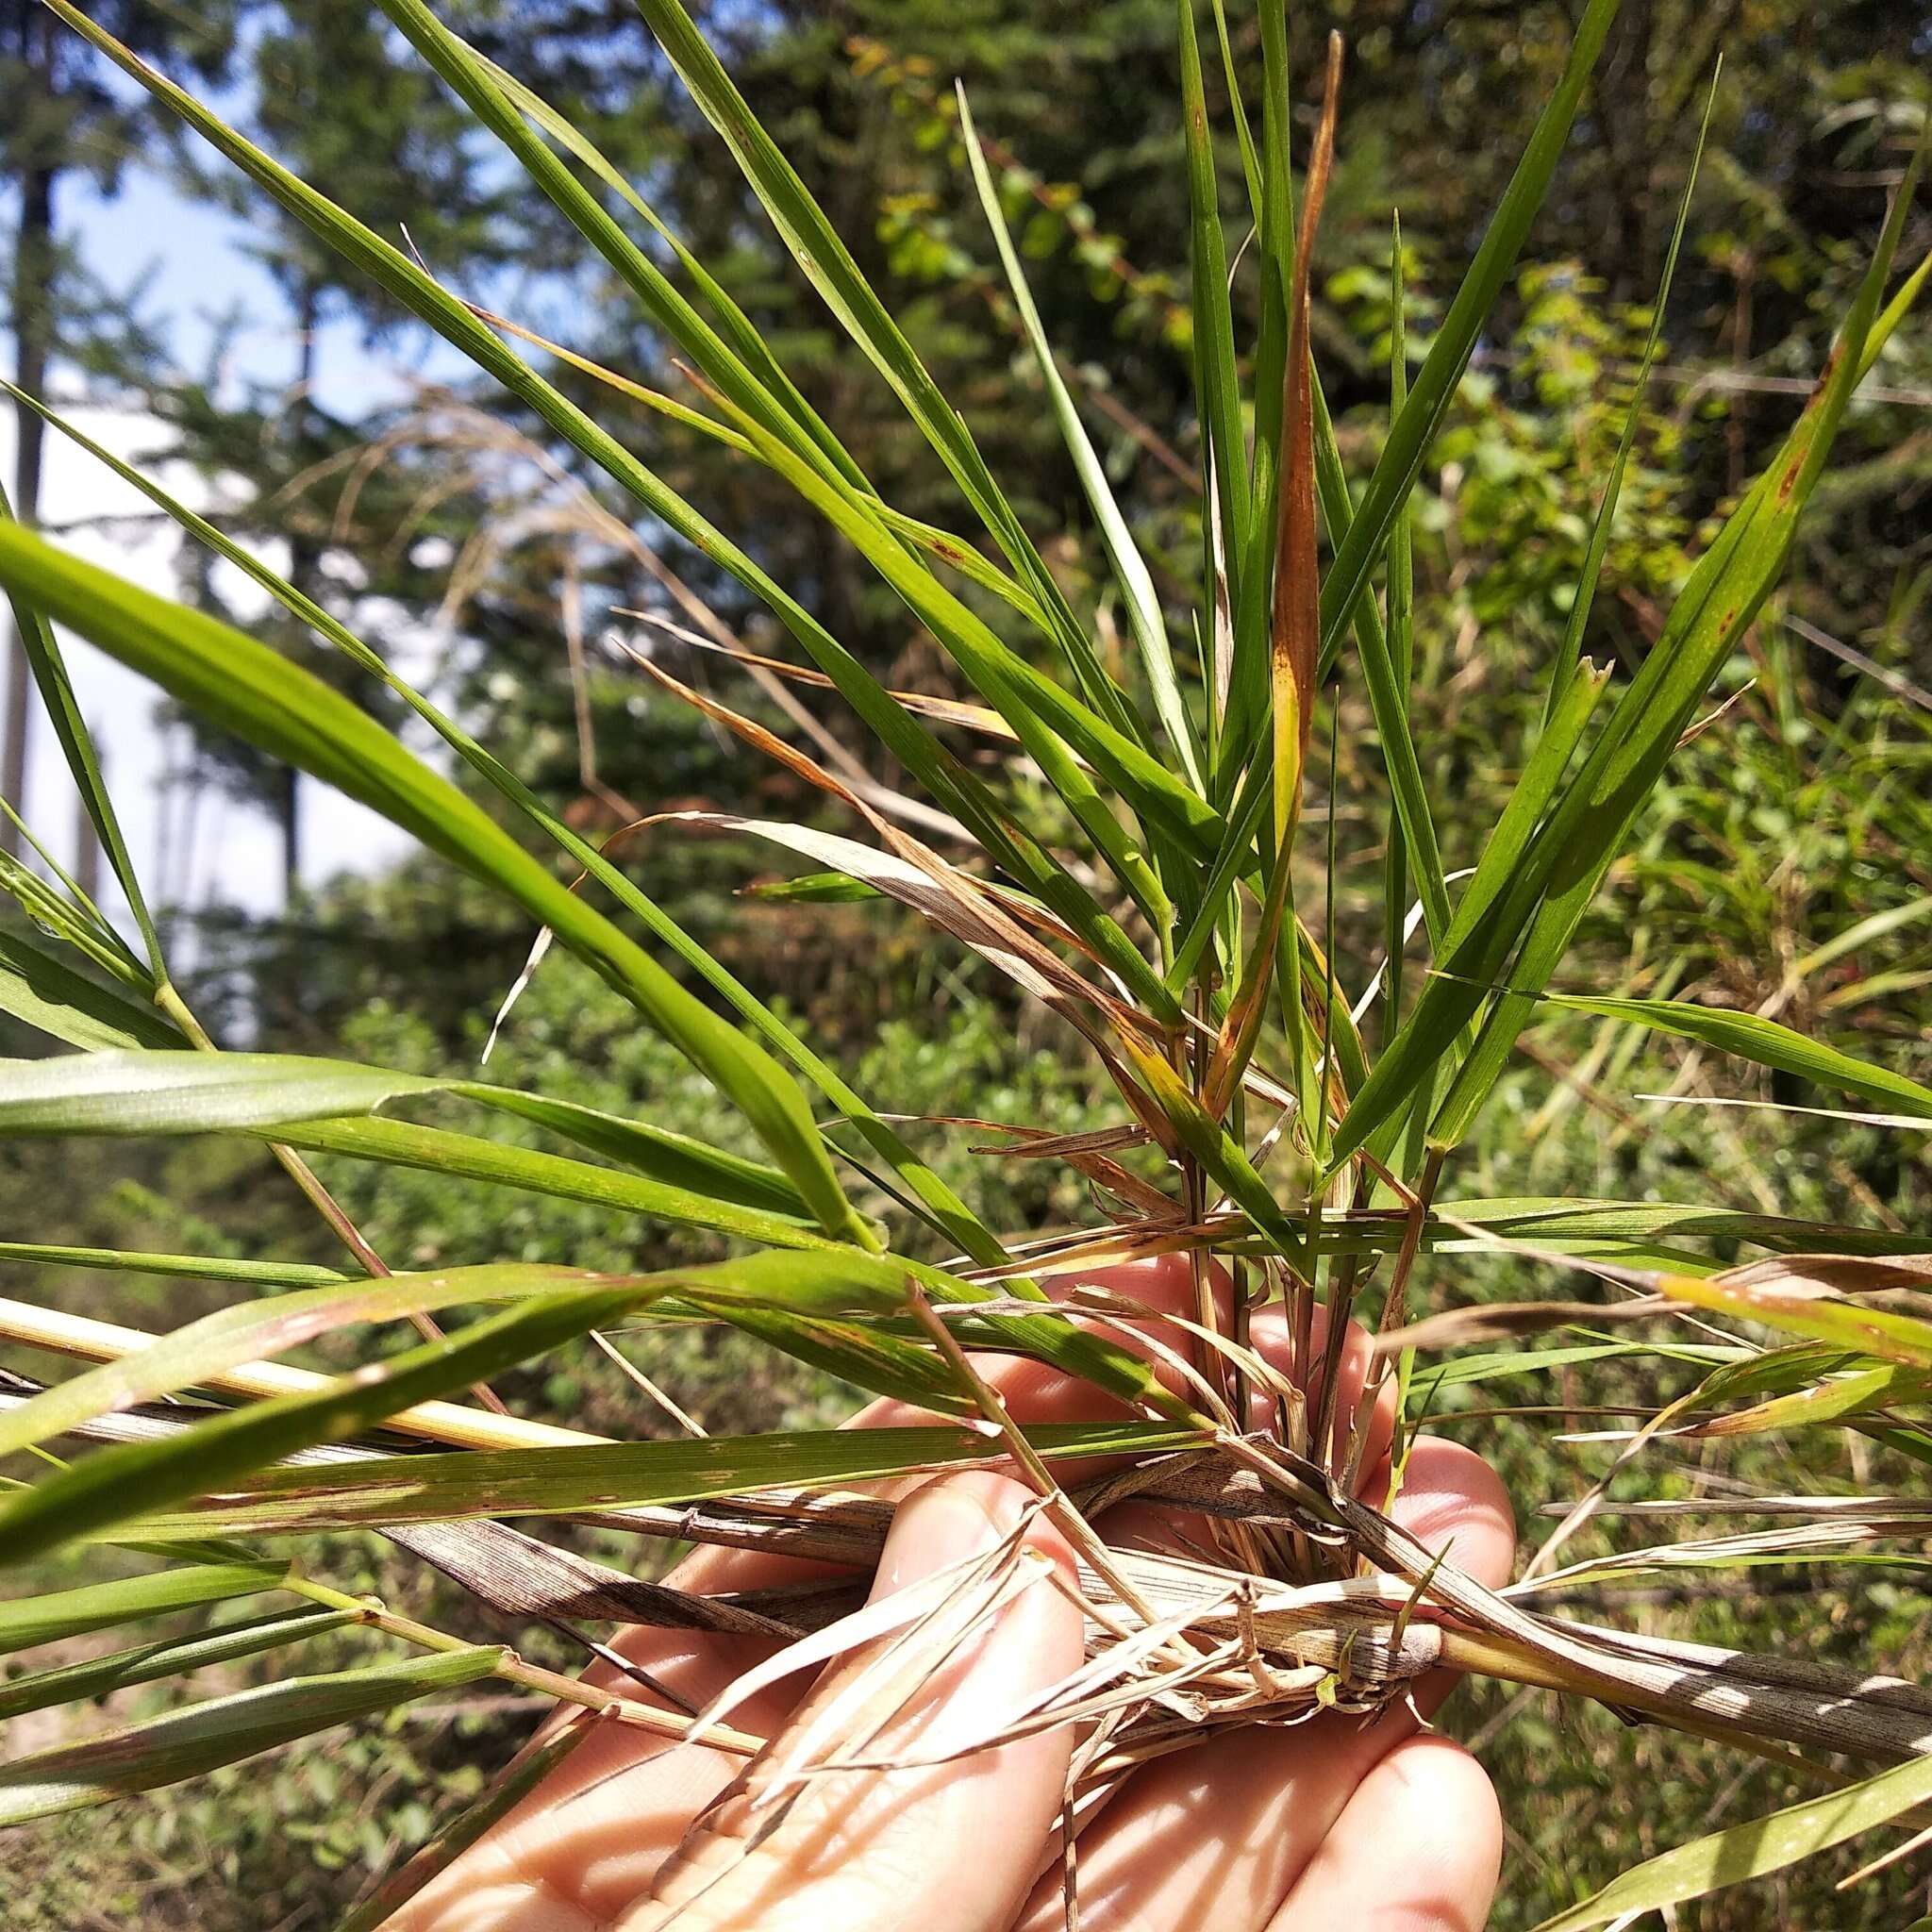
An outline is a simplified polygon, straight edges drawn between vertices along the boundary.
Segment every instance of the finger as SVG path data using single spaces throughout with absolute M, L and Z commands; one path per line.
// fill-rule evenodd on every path
M 1024 1425 L 1123 1420 L 1134 1413 L 1130 1405 L 1091 1384 L 1028 1357 L 975 1352 L 974 1369 L 998 1391 L 1014 1419 Z M 668 1580 L 675 1587 L 703 1593 L 757 1589 L 834 1574 L 836 1566 L 708 1546 L 691 1553 Z M 1160 1311 L 1191 1314 L 1196 1303 L 1192 1269 L 1185 1256 L 1168 1256 L 1105 1268 L 1050 1282 L 1050 1290 L 1064 1296 L 1079 1284 L 1105 1289 Z M 843 1426 L 857 1428 L 918 1426 L 946 1420 L 902 1399 L 881 1397 L 863 1407 Z M 1158 1323 L 1107 1324 L 1107 1335 L 1142 1357 L 1154 1355 L 1148 1338 Z M 1224 1324 L 1231 1315 L 1231 1286 L 1224 1268 L 1209 1266 L 1219 1319 Z M 892 1501 L 917 1487 L 924 1477 L 852 1487 Z M 1164 1368 L 1161 1378 L 1173 1387 L 1182 1378 Z M 1170 1331 L 1159 1338 L 1170 1344 L 1186 1339 Z M 628 1657 L 634 1653 L 628 1637 L 617 1646 Z M 1082 1469 L 1095 1474 L 1103 1465 L 1089 1462 Z
M 1234 1932 L 1264 1927 L 1370 1771 L 1416 1730 L 1416 1718 L 1398 1705 L 1372 1724 L 1326 1716 L 1287 1728 L 1250 1727 L 1158 1762 L 1134 1776 L 1080 1840 L 1078 1866 L 1082 1932 L 1177 1932 L 1201 1924 Z M 1468 1574 L 1494 1588 L 1507 1580 L 1514 1556 L 1513 1516 L 1499 1479 L 1479 1457 L 1455 1444 L 1425 1440 L 1416 1445 L 1391 1517 Z M 1058 1878 L 1041 1879 L 1018 1924 L 1027 1932 L 1044 1932 L 1062 1924 Z M 1426 1716 L 1454 1687 L 1454 1674 L 1439 1671 L 1414 1685 L 1416 1707 Z
M 609 1911 L 637 1893 L 686 1824 L 739 1774 L 740 1759 L 628 1728 L 607 1724 L 397 1922 L 398 1932 L 493 1932 L 541 1909 Z M 621 1633 L 613 1647 L 690 1709 L 699 1708 L 778 1647 L 774 1642 L 639 1626 Z M 1113 1419 L 1126 1409 L 1090 1385 L 1021 1357 L 981 1357 L 978 1364 L 1024 1423 Z M 668 1578 L 677 1588 L 701 1592 L 756 1589 L 835 1573 L 836 1566 L 708 1546 L 688 1557 Z M 1097 1270 L 1079 1279 L 1156 1309 L 1192 1314 L 1197 1300 L 1192 1267 L 1183 1256 Z M 763 1691 L 738 1718 L 740 1727 L 769 1736 L 783 1724 L 800 1693 L 797 1682 Z M 599 1663 L 587 1672 L 587 1681 L 645 1702 L 665 1704 L 615 1666 Z M 873 1404 L 852 1425 L 875 1427 L 930 1418 L 889 1400 Z M 1218 1264 L 1209 1274 L 1222 1325 L 1231 1318 L 1231 1285 Z M 441 1916 L 461 1905 L 461 1922 Z M 890 1495 L 916 1485 L 883 1486 Z M 1135 1334 L 1114 1330 L 1132 1348 Z
M 1158 1319 L 1169 1313 L 1194 1319 L 1198 1301 L 1191 1263 L 1187 1256 L 1174 1255 L 1109 1266 L 1047 1280 L 1048 1294 L 1062 1302 L 1081 1289 L 1098 1290 L 1152 1310 L 1150 1317 L 1076 1318 L 1079 1324 L 1154 1362 L 1164 1384 L 1177 1389 L 1185 1379 L 1169 1364 L 1160 1362 L 1156 1341 L 1196 1362 L 1200 1348 L 1188 1335 Z M 1130 1405 L 1091 1383 L 1032 1357 L 991 1352 L 974 1354 L 974 1367 L 999 1391 L 1016 1420 L 1025 1424 L 1116 1420 L 1131 1414 Z M 852 1426 L 900 1426 L 933 1421 L 931 1414 L 907 1403 L 885 1399 L 868 1406 L 853 1422 Z M 1232 1317 L 1232 1284 L 1224 1268 L 1210 1261 L 1208 1273 L 1218 1325 L 1224 1331 Z
M 642 1898 L 691 1824 L 745 1772 L 741 1757 L 605 1725 L 500 1825 L 431 1885 L 394 1921 L 390 1932 L 603 1932 Z M 975 1473 L 927 1485 L 898 1512 L 874 1595 L 914 1581 L 912 1571 L 945 1543 L 944 1562 L 992 1538 L 989 1525 L 1010 1526 L 1018 1486 L 990 1474 Z M 695 1708 L 710 1702 L 774 1647 L 690 1633 L 651 1630 L 653 1674 Z M 794 1715 L 797 1681 L 788 1679 L 732 1712 L 731 1723 L 758 1734 L 778 1736 Z M 956 1491 L 964 1500 L 966 1537 L 958 1536 L 959 1514 L 941 1515 L 929 1491 Z M 1036 1600 L 1049 1595 L 1071 1614 L 1058 1593 L 1039 1588 L 1012 1607 L 1038 1616 Z M 1051 1531 L 1039 1527 L 1030 1541 L 1058 1556 L 1064 1554 Z
M 1067 1594 L 1037 1576 L 941 1659 L 927 1659 L 924 1648 L 971 1598 L 967 1581 L 949 1587 L 946 1606 L 896 1638 L 882 1638 L 828 1673 L 782 1734 L 664 1863 L 647 1899 L 618 1922 L 622 1932 L 655 1932 L 674 1918 L 682 1932 L 895 1932 L 904 1925 L 942 1924 L 951 1932 L 993 1932 L 1009 1924 L 1059 1811 L 1073 1738 L 1065 1727 L 948 1757 L 998 1729 L 1077 1666 L 1083 1654 L 1082 1619 Z M 1008 1545 L 1032 1499 L 1018 1483 L 986 1471 L 932 1482 L 900 1507 L 871 1597 L 874 1604 L 974 1557 Z M 858 1754 L 871 1759 L 947 1759 L 795 1779 L 801 1765 L 824 1762 L 830 1736 L 856 1728 Z M 1071 1553 L 1035 1516 L 1024 1540 L 1071 1574 Z M 874 1697 L 898 1706 L 882 1728 L 858 1717 Z
M 693 1709 L 708 1702 L 725 1683 L 774 1653 L 776 1643 L 636 1626 L 620 1633 L 612 1646 L 625 1660 L 665 1685 Z M 975 1363 L 1023 1424 L 1118 1419 L 1130 1413 L 1126 1405 L 1084 1382 L 1024 1357 L 984 1355 Z M 666 1579 L 672 1587 L 701 1594 L 762 1589 L 840 1574 L 839 1566 L 751 1551 L 703 1545 L 681 1561 Z M 1091 1272 L 1082 1279 L 1158 1309 L 1186 1312 L 1194 1307 L 1193 1271 L 1185 1257 L 1166 1257 Z M 663 1740 L 633 1730 L 608 1733 L 575 1753 L 572 1783 L 556 1787 L 563 1794 L 592 1778 L 607 1778 L 624 1764 L 641 1764 L 670 1749 Z M 935 1418 L 912 1406 L 888 1399 L 870 1404 L 847 1426 L 873 1427 L 916 1424 Z M 637 1696 L 640 1686 L 615 1665 L 599 1662 L 584 1674 L 594 1686 Z M 736 1766 L 714 1754 L 704 1753 L 699 1803 L 726 1783 Z M 797 1686 L 768 1694 L 760 1707 L 774 1728 L 797 1695 Z M 889 1501 L 920 1488 L 925 1478 L 862 1487 Z M 1224 1269 L 1210 1270 L 1224 1323 L 1229 1316 L 1231 1289 Z M 554 1795 L 548 1781 L 537 1795 L 541 1800 Z M 1128 1347 L 1138 1346 L 1134 1335 L 1121 1336 Z
M 605 1722 L 508 1816 L 427 1886 L 384 1932 L 601 1932 L 645 1890 L 691 1821 L 743 1771 L 743 1757 Z M 655 1678 L 691 1710 L 702 1708 L 776 1646 L 691 1632 L 651 1630 L 630 1633 L 648 1641 L 632 1644 Z M 757 1735 L 772 1735 L 784 1725 L 797 1698 L 794 1684 L 768 1689 L 731 1715 L 733 1725 Z M 623 1683 L 626 1697 L 670 1707 L 633 1682 L 600 1668 L 606 1679 Z
M 1493 1785 L 1473 1757 L 1450 1740 L 1419 1736 L 1400 1744 L 1367 1774 L 1269 1925 L 1268 1932 L 1323 1932 L 1345 1924 L 1355 1932 L 1481 1932 L 1494 1899 L 1502 1855 L 1502 1817 Z

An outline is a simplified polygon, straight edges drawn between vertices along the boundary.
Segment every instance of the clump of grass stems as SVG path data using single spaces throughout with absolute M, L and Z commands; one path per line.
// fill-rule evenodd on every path
M 1094 1724 L 1076 1762 L 1071 1817 L 1142 1762 L 1223 1729 L 1324 1706 L 1374 1712 L 1445 1663 L 1562 1692 L 1771 1758 L 1816 1787 L 1789 1832 L 1739 1827 L 1664 1856 L 1551 1924 L 1580 1928 L 1752 1874 L 1932 1802 L 1932 1694 L 1879 1675 L 1636 1638 L 1542 1607 L 1583 1580 L 1800 1559 L 1923 1530 L 1909 1499 L 1757 1499 L 1768 1527 L 1558 1566 L 1608 1479 L 1567 1507 L 1524 1582 L 1487 1591 L 1357 1496 L 1378 1400 L 1393 1399 L 1396 1467 L 1438 1393 L 1535 1371 L 1545 1332 L 1584 1330 L 1563 1364 L 1648 1352 L 1699 1364 L 1690 1391 L 1628 1432 L 1619 1469 L 1668 1429 L 1857 1428 L 1922 1462 L 1932 1445 L 1916 1415 L 1932 1374 L 1932 1241 L 1840 1224 L 1749 1215 L 1718 1205 L 1485 1198 L 1458 1191 L 1458 1158 L 1522 1030 L 1549 1001 L 1695 1041 L 1864 1103 L 1856 1119 L 1932 1121 L 1932 1091 L 1767 1018 L 1660 998 L 1553 991 L 1580 922 L 1716 681 L 1774 589 L 1858 382 L 1901 324 L 1928 269 L 1892 287 L 1916 156 L 1842 323 L 1831 359 L 1781 448 L 1689 575 L 1659 638 L 1621 683 L 1582 655 L 1642 394 L 1690 210 L 1688 186 L 1633 403 L 1522 771 L 1468 877 L 1451 880 L 1411 728 L 1414 592 L 1408 526 L 1415 487 L 1549 184 L 1617 8 L 1589 0 L 1569 59 L 1463 281 L 1413 371 L 1400 323 L 1383 450 L 1365 480 L 1346 476 L 1309 346 L 1311 259 L 1340 114 L 1342 51 L 1333 41 L 1299 202 L 1290 166 L 1286 24 L 1264 5 L 1259 140 L 1239 127 L 1261 325 L 1238 343 L 1230 248 L 1189 0 L 1176 8 L 1199 414 L 1202 547 L 1191 603 L 1161 596 L 1046 340 L 963 93 L 956 130 L 1106 558 L 1132 659 L 1116 674 L 963 421 L 676 0 L 640 0 L 653 31 L 817 294 L 923 434 L 957 489 L 962 531 L 910 519 L 882 498 L 723 288 L 580 131 L 411 0 L 383 9 L 675 345 L 673 396 L 467 304 L 67 1 L 53 12 L 520 404 L 624 500 L 624 518 L 586 490 L 578 513 L 642 558 L 683 613 L 639 613 L 684 642 L 709 643 L 754 674 L 813 750 L 678 680 L 652 649 L 637 658 L 664 689 L 783 766 L 845 829 L 702 811 L 647 824 L 649 839 L 704 825 L 767 841 L 814 869 L 799 896 L 884 897 L 974 952 L 1079 1037 L 1113 1085 L 1119 1119 L 1097 1133 L 991 1122 L 1002 1157 L 1065 1163 L 1094 1206 L 1087 1224 L 1052 1231 L 991 1228 L 779 1012 L 367 642 L 214 526 L 104 451 L 94 451 L 431 727 L 514 824 L 460 791 L 356 708 L 267 647 L 0 523 L 0 571 L 61 743 L 132 915 L 133 943 L 72 883 L 0 859 L 3 885 L 34 923 L 0 955 L 0 1006 L 76 1051 L 0 1068 L 0 1133 L 254 1136 L 275 1151 L 340 1242 L 342 1269 L 8 1242 L 0 1255 L 231 1283 L 237 1298 L 166 1336 L 0 1301 L 0 1337 L 93 1365 L 53 1386 L 0 1383 L 0 1450 L 93 1442 L 0 1499 L 0 1562 L 20 1569 L 56 1550 L 136 1547 L 160 1567 L 126 1582 L 27 1596 L 0 1608 L 0 1637 L 33 1641 L 279 1591 L 303 1605 L 230 1635 L 146 1645 L 0 1691 L 0 1710 L 58 1704 L 360 1624 L 402 1646 L 400 1658 L 283 1683 L 232 1722 L 222 1701 L 28 1757 L 0 1779 L 0 1823 L 151 1789 L 439 1689 L 503 1678 L 576 1712 L 467 1817 L 451 1824 L 358 1913 L 372 1924 L 603 1723 L 640 1724 L 750 1754 L 760 1741 L 712 1712 L 666 1711 L 644 1683 L 591 1690 L 333 1588 L 303 1568 L 304 1542 L 333 1528 L 374 1528 L 528 1626 L 665 1623 L 856 1644 L 885 1615 L 935 1658 L 1031 1579 L 1019 1540 L 913 1603 L 853 1615 L 858 1587 L 711 1600 L 636 1579 L 555 1547 L 508 1520 L 554 1519 L 821 1557 L 863 1574 L 877 1557 L 886 1507 L 855 1491 L 876 1477 L 1005 1458 L 1079 1551 L 1092 1660 L 1026 1721 Z M 758 1159 L 561 1098 L 334 1060 L 221 1051 L 175 981 L 71 689 L 53 625 L 107 650 L 218 725 L 372 806 L 593 967 L 751 1124 Z M 558 1345 L 630 1324 L 723 1323 L 930 1414 L 923 1425 L 721 1440 L 612 1441 L 507 1414 L 489 1382 Z M 765 467 L 874 570 L 958 671 L 957 691 L 921 697 L 887 690 L 751 553 L 541 373 L 547 361 Z M 718 1259 L 623 1277 L 514 1263 L 392 1273 L 314 1174 L 316 1151 L 535 1190 L 693 1231 L 717 1241 Z M 1334 794 L 1346 681 L 1359 688 L 1386 779 L 1385 958 L 1365 974 L 1336 955 Z M 974 1359 L 1017 1352 L 1100 1385 L 1124 1420 L 1023 1427 Z M 693 547 L 763 601 L 790 641 L 753 658 L 706 610 L 627 519 Z M 1109 1548 L 1091 1527 L 1126 1495 L 1206 1514 L 1216 1545 L 1189 1559 Z M 541 1127 L 594 1160 L 422 1126 L 382 1111 L 432 1090 Z M 1547 1283 L 1537 1301 L 1466 1307 L 1424 1291 L 1435 1257 L 1511 1257 Z M 275 1359 L 325 1335 L 414 1322 L 422 1340 L 330 1379 Z M 1140 1304 L 1092 1274 L 1106 1263 L 1187 1257 L 1186 1317 Z M 820 727 L 802 692 L 831 691 L 854 711 L 900 775 L 889 784 Z M 1249 1318 L 1266 1301 L 1287 1312 L 1287 1373 L 1251 1344 Z M 1373 1334 L 1366 1385 L 1341 1401 L 1351 1319 Z M 1707 1251 L 1735 1242 L 1760 1254 L 1724 1267 Z M 1419 919 L 1429 970 L 1404 965 Z

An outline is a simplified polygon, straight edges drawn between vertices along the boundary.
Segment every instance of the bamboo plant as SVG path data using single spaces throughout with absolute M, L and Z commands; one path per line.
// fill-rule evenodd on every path
M 1874 1675 L 1639 1641 L 1548 1612 L 1555 1550 L 1605 1501 L 1602 1484 L 1571 1509 L 1529 1578 L 1491 1591 L 1356 1494 L 1368 1413 L 1336 1404 L 1331 1372 L 1345 1317 L 1372 1329 L 1403 1442 L 1441 1390 L 1668 1346 L 1695 1389 L 1633 1433 L 1624 1461 L 1669 1424 L 1858 1428 L 1924 1462 L 1932 1238 L 1744 1213 L 1696 1199 L 1663 1203 L 1473 1196 L 1457 1163 L 1515 1042 L 1547 1001 L 1778 1069 L 1906 1124 L 1932 1120 L 1932 1091 L 1769 1019 L 1661 999 L 1554 990 L 1579 924 L 1727 662 L 1774 588 L 1848 406 L 1927 272 L 1893 279 L 1919 160 L 1913 159 L 1814 392 L 1691 571 L 1644 661 L 1626 678 L 1581 655 L 1656 334 L 1519 775 L 1472 872 L 1448 877 L 1411 725 L 1410 516 L 1416 484 L 1547 191 L 1617 8 L 1588 0 L 1567 63 L 1462 281 L 1412 371 L 1400 337 L 1382 452 L 1350 476 L 1308 349 L 1309 279 L 1338 114 L 1340 47 L 1331 49 L 1323 116 L 1291 176 L 1287 26 L 1261 10 L 1259 130 L 1236 126 L 1260 326 L 1238 342 L 1229 281 L 1240 248 L 1225 220 L 1192 0 L 1176 8 L 1204 532 L 1191 601 L 1158 587 L 1030 298 L 999 190 L 962 94 L 957 130 L 1133 651 L 1112 666 L 919 355 L 677 0 L 638 0 L 673 65 L 805 276 L 956 486 L 958 528 L 906 515 L 882 496 L 705 265 L 569 120 L 474 50 L 420 0 L 380 0 L 414 48 L 632 293 L 689 379 L 675 397 L 470 306 L 63 0 L 46 1 L 73 30 L 544 425 L 626 518 L 672 533 L 741 583 L 789 643 L 767 675 L 829 689 L 858 717 L 894 777 L 858 784 L 641 653 L 641 661 L 742 741 L 820 792 L 845 830 L 711 814 L 812 868 L 798 895 L 883 896 L 971 949 L 1091 1047 L 1118 1095 L 1118 1124 L 1103 1134 L 1027 1143 L 1090 1184 L 1087 1224 L 1050 1231 L 989 1227 L 917 1153 L 890 1096 L 867 1095 L 366 641 L 156 484 L 93 448 L 194 537 L 381 682 L 466 769 L 455 785 L 353 704 L 250 637 L 0 523 L 0 568 L 40 690 L 131 916 L 130 938 L 54 867 L 52 880 L 7 860 L 3 883 L 32 923 L 0 945 L 0 1007 L 70 1050 L 0 1065 L 0 1134 L 251 1136 L 272 1149 L 343 1248 L 342 1266 L 40 1246 L 9 1241 L 0 1255 L 229 1284 L 218 1311 L 166 1336 L 0 1302 L 0 1336 L 91 1364 L 53 1385 L 0 1385 L 0 1451 L 43 1453 L 0 1497 L 7 1648 L 245 1600 L 249 1615 L 0 1686 L 0 1716 L 285 1652 L 274 1689 L 187 1705 L 0 1767 L 0 1824 L 166 1786 L 341 1721 L 485 1677 L 580 1712 L 358 1915 L 391 1910 L 588 1726 L 695 1723 L 638 1694 L 588 1690 L 506 1646 L 475 1647 L 343 1592 L 304 1566 L 305 1544 L 343 1527 L 374 1529 L 533 1624 L 683 1622 L 791 1632 L 783 1608 L 682 1597 L 544 1542 L 533 1528 L 574 1519 L 666 1538 L 758 1539 L 864 1570 L 883 1536 L 884 1507 L 853 1491 L 874 1478 L 1016 1455 L 1080 1523 L 1126 1491 L 1207 1512 L 1222 1527 L 1218 1564 L 1108 1552 L 1090 1540 L 1083 1586 L 1096 1648 L 1127 1641 L 1151 1615 L 1177 1619 L 1169 1641 L 1141 1645 L 1106 1716 L 1123 1748 L 1160 1740 L 1183 1707 L 1161 1693 L 1182 1645 L 1201 1736 L 1324 1703 L 1373 1709 L 1445 1660 L 1773 1757 L 1808 1788 L 1773 1829 L 1736 1825 L 1644 1863 L 1549 1926 L 1578 1929 L 1701 1895 L 1932 1801 L 1932 1692 Z M 564 1097 L 333 1060 L 221 1050 L 174 977 L 66 675 L 55 626 L 92 641 L 210 722 L 382 813 L 592 968 L 736 1110 L 763 1147 L 750 1159 Z M 616 1322 L 739 1325 L 769 1345 L 928 1413 L 909 1428 L 625 1442 L 504 1413 L 491 1376 Z M 753 554 L 543 375 L 558 362 L 780 477 L 889 586 L 958 674 L 941 699 L 890 691 Z M 612 1276 L 517 1263 L 392 1273 L 325 1189 L 306 1157 L 321 1151 L 594 1203 L 715 1240 L 715 1259 Z M 1357 683 L 1387 782 L 1386 960 L 1333 956 L 1316 827 L 1300 823 Z M 1620 1577 L 1926 1530 L 1909 1499 L 1763 1499 L 1768 1530 L 1663 1543 L 1611 1559 Z M 1119 1399 L 1124 1420 L 1033 1430 L 1022 1440 L 972 1370 L 987 1349 L 1052 1363 Z M 1131 1347 L 1119 1296 L 1082 1285 L 1102 1262 L 1189 1257 L 1199 1319 Z M 1466 1304 L 1423 1257 L 1513 1256 L 1547 1285 L 1536 1302 Z M 536 1124 L 556 1152 L 386 1114 L 430 1091 Z M 89 1543 L 138 1551 L 151 1566 L 127 1581 L 35 1593 L 31 1566 Z M 1284 1303 L 1304 1358 L 1291 1379 L 1245 1341 L 1253 1308 Z M 320 1338 L 367 1337 L 368 1364 L 332 1379 L 277 1359 Z M 303 1675 L 300 1646 L 360 1625 L 369 1660 Z M 1251 1397 L 1274 1397 L 1277 1424 L 1246 1428 Z M 738 1750 L 758 1740 L 716 1725 L 705 1735 Z

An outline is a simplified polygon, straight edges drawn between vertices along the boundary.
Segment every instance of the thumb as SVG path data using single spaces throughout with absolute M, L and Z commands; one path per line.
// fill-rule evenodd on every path
M 781 1733 L 692 1827 L 658 1874 L 649 1897 L 620 1921 L 619 1932 L 652 1932 L 675 1919 L 680 1932 L 887 1932 L 915 1924 L 936 1932 L 1000 1932 L 1020 1907 L 1059 1814 L 1074 1733 L 1065 1726 L 975 1750 L 1080 1664 L 1084 1645 L 1080 1612 L 1045 1572 L 1050 1563 L 1071 1574 L 1071 1556 L 1055 1532 L 1028 1509 L 1030 1492 L 1008 1477 L 977 1471 L 926 1484 L 898 1507 L 867 1608 L 849 1621 L 866 1642 L 829 1669 Z M 828 1762 L 884 1768 L 822 1769 Z

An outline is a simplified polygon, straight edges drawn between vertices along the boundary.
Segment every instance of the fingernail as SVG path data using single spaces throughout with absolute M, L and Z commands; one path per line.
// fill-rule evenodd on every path
M 902 1590 L 940 1571 L 994 1548 L 1020 1522 L 1027 1503 L 1026 1491 L 1009 1479 L 985 1472 L 929 1483 L 900 1504 L 883 1552 L 873 1593 L 874 1598 Z

